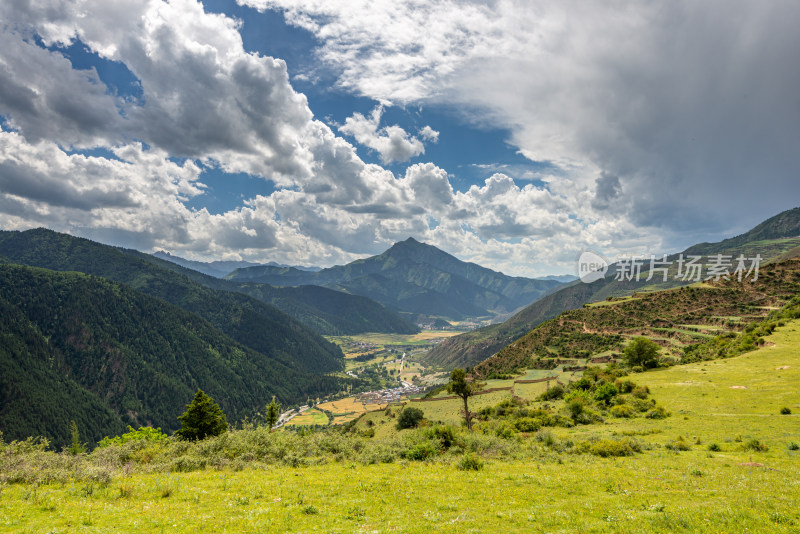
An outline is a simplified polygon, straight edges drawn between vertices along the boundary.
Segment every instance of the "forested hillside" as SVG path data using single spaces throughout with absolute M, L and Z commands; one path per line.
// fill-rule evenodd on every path
M 0 299 L 2 330 L 0 341 L 0 426 L 5 437 L 13 439 L 42 434 L 62 444 L 67 440 L 69 419 L 77 420 L 83 435 L 90 442 L 119 431 L 126 424 L 159 426 L 170 431 L 178 427 L 176 418 L 199 387 L 215 398 L 233 422 L 262 408 L 274 394 L 285 403 L 305 402 L 306 398 L 338 390 L 338 379 L 309 373 L 293 362 L 295 355 L 277 349 L 267 354 L 237 343 L 197 315 L 117 283 L 80 273 L 65 273 L 14 265 L 0 265 Z
M 70 270 L 98 275 L 120 282 L 200 314 L 237 340 L 246 344 L 259 341 L 250 338 L 274 331 L 246 332 L 236 325 L 228 324 L 230 318 L 256 314 L 264 324 L 279 323 L 296 329 L 298 335 L 315 337 L 323 352 L 331 350 L 325 342 L 279 312 L 277 308 L 321 334 L 337 335 L 373 331 L 393 333 L 413 333 L 419 330 L 415 326 L 377 303 L 361 297 L 333 291 L 300 292 L 290 288 L 278 288 L 257 284 L 236 284 L 212 277 L 138 251 L 122 249 L 43 229 L 21 232 L 0 232 L 0 255 L 16 263 L 63 271 Z M 321 360 L 310 362 L 312 368 L 328 370 L 337 368 L 337 364 Z M 344 313 L 331 312 L 331 307 Z

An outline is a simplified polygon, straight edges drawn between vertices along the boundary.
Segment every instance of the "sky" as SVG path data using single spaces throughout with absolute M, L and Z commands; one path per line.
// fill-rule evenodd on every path
M 327 267 L 378 253 L 411 236 L 461 258 L 513 275 L 574 274 L 576 258 L 587 249 L 604 255 L 659 254 L 740 234 L 772 215 L 800 205 L 800 38 L 800 3 L 793 1 L 659 1 L 257 0 L 4 0 L 0 4 L 0 230 L 42 227 L 148 252 L 162 250 L 194 260 L 234 259 Z

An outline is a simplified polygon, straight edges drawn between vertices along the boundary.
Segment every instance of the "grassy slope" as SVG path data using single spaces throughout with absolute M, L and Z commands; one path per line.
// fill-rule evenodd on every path
M 755 321 L 767 314 L 770 307 L 779 306 L 800 291 L 800 261 L 793 259 L 764 266 L 757 282 L 729 280 L 645 294 L 617 302 L 567 311 L 556 318 L 541 324 L 519 339 L 473 369 L 477 376 L 486 376 L 492 372 L 506 372 L 531 365 L 547 365 L 547 358 L 556 357 L 568 358 L 588 356 L 610 350 L 620 350 L 626 337 L 644 335 L 654 339 L 666 348 L 667 352 L 679 358 L 685 345 L 701 341 L 725 330 L 736 331 L 748 322 Z
M 800 321 L 792 321 L 767 339 L 774 345 L 736 358 L 677 367 L 637 375 L 637 382 L 649 384 L 654 396 L 674 413 L 667 420 L 610 420 L 607 425 L 560 429 L 561 438 L 609 437 L 632 432 L 657 447 L 634 457 L 607 459 L 586 455 L 561 455 L 551 451 L 534 460 L 489 461 L 481 472 L 461 472 L 448 462 L 363 465 L 344 462 L 301 468 L 273 468 L 120 476 L 106 487 L 84 485 L 5 486 L 0 503 L 0 529 L 23 532 L 79 530 L 87 532 L 152 531 L 190 532 L 311 531 L 342 532 L 707 532 L 796 532 L 800 523 L 800 451 L 787 450 L 788 441 L 800 441 L 800 397 L 795 386 L 800 380 Z M 658 446 L 680 435 L 703 442 L 687 452 L 674 452 Z M 760 439 L 770 450 L 759 453 L 742 451 L 736 437 Z M 708 453 L 707 444 L 720 443 L 722 452 Z M 777 415 L 781 406 L 791 406 L 793 415 Z

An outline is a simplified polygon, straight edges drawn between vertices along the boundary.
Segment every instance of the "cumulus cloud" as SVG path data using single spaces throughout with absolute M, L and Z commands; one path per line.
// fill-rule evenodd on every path
M 368 117 L 356 112 L 346 119 L 344 124 L 338 127 L 339 131 L 354 138 L 359 143 L 376 151 L 384 164 L 394 162 L 404 162 L 425 152 L 424 144 L 421 140 L 408 134 L 404 129 L 397 125 L 380 127 L 380 121 L 383 111 L 383 106 L 377 106 Z M 427 125 L 419 131 L 420 137 L 431 142 L 437 142 L 439 133 Z
M 630 199 L 628 215 L 683 235 L 683 244 L 691 243 L 698 232 L 747 227 L 783 209 L 795 206 L 800 189 L 796 176 L 800 154 L 794 147 L 800 135 L 800 64 L 795 59 L 800 37 L 793 25 L 800 15 L 800 4 L 789 2 L 679 2 L 659 3 L 612 2 L 591 4 L 556 1 L 499 0 L 492 2 L 442 0 L 399 2 L 388 0 L 328 2 L 322 0 L 237 0 L 260 9 L 282 9 L 288 22 L 314 33 L 321 43 L 316 53 L 323 64 L 337 73 L 339 87 L 384 103 L 446 103 L 464 110 L 464 119 L 510 130 L 510 141 L 530 160 L 550 162 L 562 170 L 552 179 L 590 188 L 601 170 L 620 178 Z

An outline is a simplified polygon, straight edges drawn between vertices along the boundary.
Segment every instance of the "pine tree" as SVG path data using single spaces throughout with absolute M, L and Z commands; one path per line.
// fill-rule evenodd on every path
M 186 410 L 178 419 L 181 423 L 181 428 L 175 434 L 180 438 L 186 440 L 201 440 L 207 437 L 220 435 L 227 430 L 228 426 L 225 416 L 218 404 L 214 403 L 212 399 L 199 388 L 192 402 L 188 404 Z
M 67 449 L 70 454 L 75 455 L 81 454 L 86 452 L 86 445 L 83 443 L 81 443 L 78 428 L 76 423 L 73 419 L 70 423 L 71 443 L 70 447 Z
M 267 405 L 265 418 L 269 429 L 271 430 L 277 423 L 280 416 L 281 405 L 276 402 L 276 398 L 274 395 L 271 402 Z

